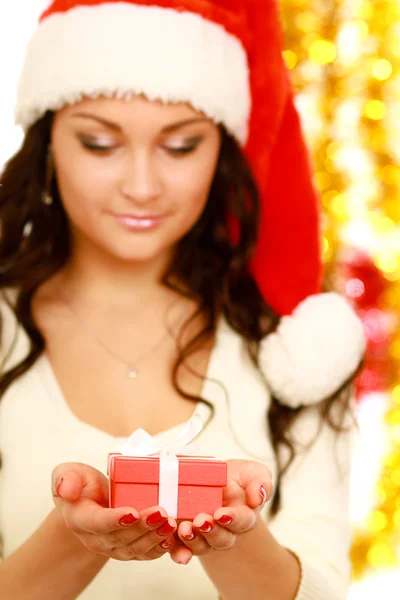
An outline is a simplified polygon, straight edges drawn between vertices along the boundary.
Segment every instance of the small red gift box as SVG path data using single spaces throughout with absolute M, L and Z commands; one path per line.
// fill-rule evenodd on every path
M 168 514 L 180 520 L 193 520 L 198 513 L 206 513 L 212 515 L 222 504 L 223 489 L 227 483 L 227 463 L 210 458 L 200 457 L 178 456 L 179 464 L 177 498 L 177 514 Z M 141 511 L 147 508 L 160 505 L 160 457 L 139 457 L 125 456 L 118 454 L 109 454 L 108 471 L 110 482 L 110 507 L 114 508 L 123 507 L 131 507 Z

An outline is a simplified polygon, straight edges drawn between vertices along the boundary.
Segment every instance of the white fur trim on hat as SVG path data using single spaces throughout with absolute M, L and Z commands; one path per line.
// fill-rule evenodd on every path
M 327 293 L 308 297 L 295 310 L 292 316 L 283 317 L 276 333 L 267 336 L 262 343 L 260 359 L 260 364 L 273 393 L 282 403 L 294 408 L 304 405 L 315 404 L 330 396 L 342 386 L 356 370 L 360 363 L 366 347 L 363 325 L 346 300 L 337 293 Z
M 15 113 L 16 122 L 26 129 L 35 122 L 48 110 L 57 110 L 67 104 L 74 104 L 85 96 L 93 98 L 103 95 L 107 97 L 128 98 L 135 94 L 143 94 L 151 100 L 160 100 L 164 102 L 187 102 L 218 123 L 222 123 L 244 145 L 247 139 L 251 106 L 250 78 L 247 54 L 240 40 L 218 25 L 196 14 L 151 6 L 141 6 L 120 2 L 87 7 L 80 6 L 63 13 L 57 13 L 44 19 L 32 37 L 28 46 L 18 89 Z

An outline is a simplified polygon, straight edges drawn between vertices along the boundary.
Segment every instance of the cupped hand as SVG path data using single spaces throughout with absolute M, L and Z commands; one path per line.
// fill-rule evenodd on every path
M 235 460 L 227 461 L 228 467 L 227 485 L 223 494 L 223 506 L 212 515 L 203 513 L 196 516 L 193 522 L 185 521 L 180 524 L 175 537 L 180 541 L 170 549 L 171 558 L 174 562 L 185 563 L 194 555 L 202 556 L 214 551 L 222 551 L 231 548 L 235 545 L 237 537 L 245 534 L 254 528 L 262 508 L 272 496 L 273 489 L 271 471 L 264 465 L 255 461 Z
M 175 519 L 169 517 L 161 507 L 152 507 L 139 513 L 131 507 L 114 509 L 108 508 L 108 479 L 101 473 L 90 466 L 78 463 L 66 463 L 55 467 L 52 476 L 52 492 L 55 505 L 63 517 L 66 527 L 74 533 L 88 550 L 120 561 L 139 560 L 153 560 L 161 557 L 171 549 L 176 540 L 174 536 L 177 526 Z

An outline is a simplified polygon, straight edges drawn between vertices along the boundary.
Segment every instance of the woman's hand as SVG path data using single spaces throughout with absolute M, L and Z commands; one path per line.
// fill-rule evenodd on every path
M 186 521 L 181 523 L 175 536 L 179 542 L 172 547 L 170 551 L 171 557 L 174 562 L 185 563 L 194 555 L 201 556 L 217 550 L 225 550 L 231 548 L 236 542 L 237 537 L 243 535 L 252 530 L 257 521 L 262 507 L 272 497 L 272 478 L 270 470 L 264 465 L 255 461 L 231 460 L 228 464 L 228 478 L 223 497 L 223 507 L 218 509 L 213 515 L 201 514 L 197 515 L 193 522 Z
M 54 502 L 61 514 L 68 529 L 72 530 L 86 548 L 93 552 L 121 561 L 136 560 L 153 560 L 159 558 L 171 549 L 176 540 L 173 535 L 177 526 L 175 519 L 167 517 L 166 511 L 159 507 L 153 507 L 139 513 L 131 508 L 108 509 L 108 480 L 103 474 L 89 466 L 78 463 L 66 463 L 55 467 L 52 476 L 52 490 Z

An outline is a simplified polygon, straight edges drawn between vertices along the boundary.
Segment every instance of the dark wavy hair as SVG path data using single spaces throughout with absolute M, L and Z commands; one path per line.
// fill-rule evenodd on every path
M 259 193 L 252 172 L 237 142 L 222 127 L 222 143 L 218 165 L 207 205 L 197 224 L 177 245 L 175 258 L 163 280 L 165 285 L 198 301 L 198 311 L 183 327 L 178 339 L 192 319 L 201 314 L 205 317 L 205 326 L 188 344 L 179 346 L 179 355 L 173 370 L 174 388 L 185 398 L 210 404 L 207 400 L 189 395 L 179 384 L 179 369 L 187 358 L 214 335 L 219 317 L 223 315 L 231 326 L 242 336 L 255 367 L 261 372 L 258 359 L 260 340 L 277 329 L 280 318 L 264 300 L 249 270 L 249 265 L 257 242 L 260 207 Z M 55 202 L 47 207 L 42 200 L 44 191 L 48 188 L 46 159 L 50 141 L 53 112 L 48 112 L 29 129 L 19 151 L 10 159 L 1 175 L 0 200 L 0 290 L 5 297 L 4 291 L 11 288 L 16 290 L 16 300 L 10 306 L 19 322 L 30 338 L 30 349 L 26 358 L 0 376 L 0 398 L 14 381 L 31 367 L 44 351 L 45 342 L 33 319 L 30 302 L 37 288 L 66 264 L 70 254 L 70 243 L 68 222 L 54 177 L 50 184 L 50 190 Z M 277 461 L 279 474 L 271 514 L 276 514 L 280 507 L 280 481 L 297 453 L 296 443 L 291 434 L 291 427 L 304 408 L 293 409 L 283 405 L 273 396 L 266 418 L 266 435 L 270 434 Z M 321 425 L 326 421 L 338 432 L 343 431 L 342 427 L 349 404 L 349 381 L 330 398 L 322 400 L 320 405 Z M 228 234 L 227 215 L 232 215 L 239 225 L 240 235 L 234 244 Z M 331 417 L 331 408 L 339 403 L 343 417 L 340 423 Z M 280 456 L 282 447 L 289 450 L 289 458 L 284 463 Z

